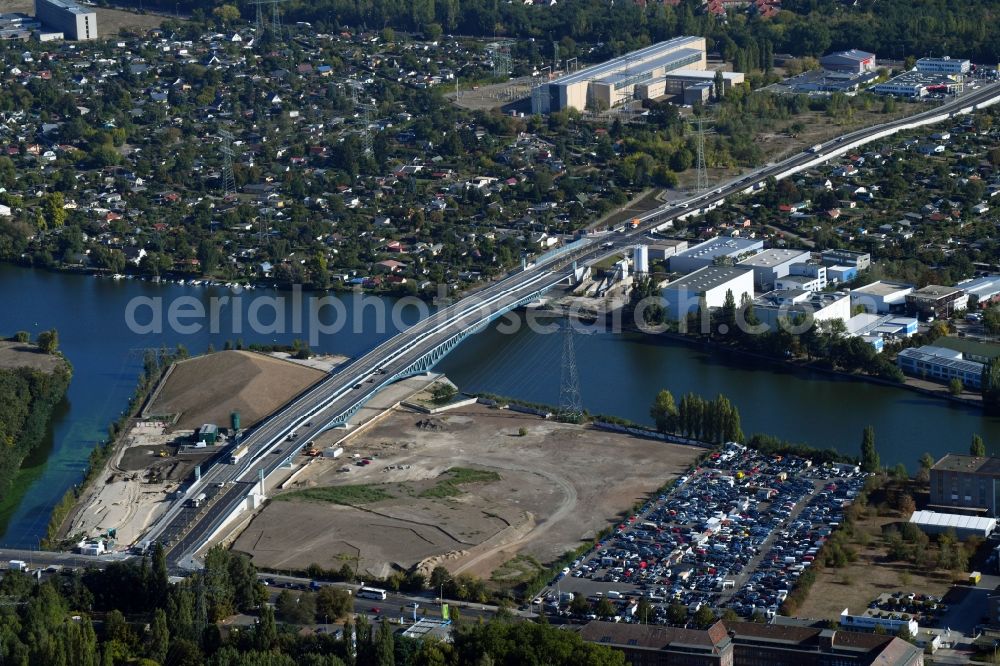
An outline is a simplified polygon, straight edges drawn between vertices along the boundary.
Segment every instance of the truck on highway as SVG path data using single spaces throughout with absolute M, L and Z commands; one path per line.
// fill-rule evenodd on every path
M 188 500 L 188 505 L 194 508 L 198 508 L 202 506 L 207 499 L 207 494 L 203 492 Z
M 821 152 L 822 148 L 822 144 L 817 144 L 808 149 L 808 152 L 813 153 L 817 153 Z
M 28 571 L 28 566 L 26 562 L 22 560 L 10 560 L 8 563 L 8 569 L 14 571 L 20 571 L 24 572 Z
M 246 443 L 236 445 L 230 454 L 230 464 L 237 464 L 246 456 L 249 451 L 249 445 Z

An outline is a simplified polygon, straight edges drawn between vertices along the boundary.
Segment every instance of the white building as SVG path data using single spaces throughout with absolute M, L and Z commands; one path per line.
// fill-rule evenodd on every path
M 778 330 L 782 319 L 791 324 L 799 319 L 806 325 L 810 317 L 814 323 L 839 319 L 846 323 L 851 318 L 851 305 L 849 295 L 843 292 L 822 293 L 797 290 L 780 291 L 776 290 L 763 295 L 754 301 L 754 314 L 761 323 L 767 325 L 770 330 Z
M 965 74 L 970 71 L 971 64 L 968 59 L 954 59 L 947 56 L 940 58 L 936 58 L 932 57 L 922 58 L 916 61 L 916 71 L 923 73 Z
M 851 291 L 851 307 L 862 306 L 867 312 L 885 314 L 895 310 L 901 310 L 905 305 L 907 295 L 913 292 L 913 286 L 904 284 L 885 281 L 877 281 Z
M 935 535 L 953 531 L 958 540 L 963 541 L 972 536 L 976 536 L 986 540 L 996 530 L 997 522 L 996 518 L 973 516 L 950 513 L 941 513 L 928 510 L 914 511 L 908 520 L 929 535 Z
M 600 64 L 585 68 L 540 85 L 532 90 L 532 113 L 548 113 L 571 108 L 582 111 L 588 108 L 612 108 L 634 98 L 637 86 L 661 79 L 669 72 L 684 68 L 702 70 L 707 68 L 706 43 L 704 37 L 682 36 L 639 49 Z
M 910 617 L 895 619 L 888 617 L 878 617 L 866 615 L 850 615 L 846 607 L 840 615 L 840 625 L 847 630 L 862 630 L 870 632 L 880 627 L 888 634 L 893 635 L 898 633 L 901 629 L 906 628 L 913 637 L 919 633 L 919 624 Z
M 755 276 L 755 284 L 760 289 L 770 289 L 774 288 L 776 280 L 789 275 L 791 266 L 795 264 L 803 264 L 809 261 L 811 256 L 810 251 L 779 248 L 770 248 L 745 259 L 739 262 L 739 265 L 753 268 Z
M 72 39 L 79 40 L 90 40 L 98 38 L 96 10 L 82 7 L 71 0 L 35 0 L 35 9 L 36 17 L 48 27 L 57 29 Z
M 669 317 L 675 320 L 681 320 L 689 314 L 697 311 L 703 301 L 708 308 L 721 307 L 725 302 L 727 292 L 732 291 L 735 302 L 739 306 L 745 294 L 752 299 L 754 290 L 754 278 L 752 269 L 735 266 L 723 266 L 714 265 L 701 268 L 665 286 L 662 291 L 664 305 Z
M 645 245 L 638 245 L 634 247 L 633 258 L 634 274 L 649 274 L 649 266 L 648 247 Z
M 716 237 L 691 247 L 683 252 L 679 252 L 669 259 L 669 267 L 671 272 L 689 273 L 698 269 L 721 263 L 734 264 L 745 258 L 762 250 L 764 241 L 737 237 Z

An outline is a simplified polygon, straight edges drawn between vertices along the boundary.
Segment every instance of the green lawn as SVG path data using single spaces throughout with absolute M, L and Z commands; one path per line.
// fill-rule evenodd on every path
M 382 488 L 374 485 L 348 485 L 317 488 L 310 488 L 277 495 L 274 499 L 281 501 L 300 501 L 323 502 L 338 504 L 351 505 L 370 503 L 392 498 L 393 496 Z
M 454 467 L 444 472 L 435 485 L 419 493 L 417 497 L 426 498 L 445 498 L 460 495 L 463 491 L 459 486 L 467 484 L 495 482 L 501 479 L 500 475 L 495 472 L 468 468 Z

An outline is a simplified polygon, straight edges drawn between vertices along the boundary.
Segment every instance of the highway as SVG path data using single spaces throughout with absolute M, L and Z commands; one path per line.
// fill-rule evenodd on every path
M 192 556 L 209 541 L 246 500 L 261 471 L 266 476 L 331 425 L 344 420 L 385 385 L 397 379 L 424 371 L 467 335 L 507 311 L 536 299 L 541 293 L 571 276 L 573 262 L 585 265 L 628 249 L 643 237 L 678 218 L 699 215 L 738 193 L 750 194 L 772 176 L 779 179 L 847 152 L 857 146 L 902 129 L 970 112 L 975 105 L 994 103 L 1000 96 L 1000 84 L 991 84 L 914 116 L 851 132 L 816 148 L 762 168 L 711 191 L 657 208 L 639 217 L 637 226 L 618 233 L 589 236 L 570 252 L 522 269 L 432 314 L 342 367 L 242 435 L 242 443 L 248 447 L 248 455 L 236 464 L 221 463 L 211 466 L 191 494 L 205 492 L 209 500 L 199 508 L 188 507 L 179 498 L 144 538 L 149 543 L 158 540 L 165 544 L 170 565 L 186 569 L 198 567 Z

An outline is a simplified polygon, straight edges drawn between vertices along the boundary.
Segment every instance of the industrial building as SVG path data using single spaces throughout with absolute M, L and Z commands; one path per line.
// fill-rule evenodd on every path
M 33 18 L 24 14 L 16 13 L 2 13 L 0 16 L 0 40 L 26 40 L 30 38 L 32 34 L 41 34 L 37 32 L 42 26 L 40 22 Z
M 897 355 L 897 365 L 903 372 L 912 376 L 940 382 L 947 383 L 954 379 L 960 380 L 966 388 L 980 389 L 984 364 L 964 359 L 960 351 L 929 345 L 920 347 L 903 349 Z
M 820 253 L 820 261 L 827 266 L 850 266 L 855 268 L 860 271 L 867 270 L 871 264 L 871 255 L 868 253 L 837 249 L 828 249 Z
M 688 249 L 688 241 L 680 239 L 667 239 L 657 241 L 648 245 L 648 251 L 650 258 L 660 260 L 666 260 L 671 257 Z
M 986 308 L 990 305 L 1000 301 L 1000 276 L 996 275 L 991 275 L 965 280 L 958 283 L 957 287 L 969 295 L 970 300 L 968 307 Z
M 851 316 L 850 296 L 844 292 L 814 292 L 799 290 L 780 291 L 776 290 L 766 293 L 753 302 L 754 314 L 759 321 L 773 331 L 778 330 L 782 319 L 792 324 L 799 319 L 806 324 L 811 316 L 813 322 L 829 321 L 839 319 L 846 323 Z
M 921 648 L 892 635 L 840 630 L 818 627 L 719 621 L 707 629 L 703 630 L 643 624 L 628 624 L 594 620 L 580 630 L 581 637 L 586 641 L 607 646 L 624 653 L 626 663 L 636 666 L 866 666 L 877 664 L 884 666 L 923 666 L 923 653 Z
M 35 16 L 46 26 L 63 32 L 66 37 L 76 40 L 90 40 L 98 38 L 96 10 L 82 7 L 71 0 L 35 0 Z
M 927 57 L 916 60 L 916 71 L 923 73 L 956 74 L 965 74 L 969 72 L 971 67 L 971 62 L 967 59 L 953 59 L 948 56 L 939 58 Z
M 637 85 L 635 91 L 635 97 L 639 99 L 654 99 L 667 95 L 681 96 L 684 104 L 692 104 L 696 101 L 707 102 L 714 94 L 714 88 L 716 72 L 712 71 L 692 69 L 680 69 L 669 73 L 664 78 Z M 744 73 L 732 72 L 721 72 L 725 91 L 745 81 Z
M 532 113 L 548 113 L 571 108 L 580 111 L 587 109 L 611 108 L 635 98 L 636 86 L 646 85 L 665 77 L 667 73 L 682 69 L 705 70 L 707 65 L 705 39 L 701 37 L 682 36 L 628 53 L 606 62 L 579 70 L 538 86 L 532 92 Z
M 981 457 L 959 454 L 947 454 L 930 469 L 930 490 L 929 505 L 938 508 L 945 508 L 952 511 L 959 509 L 996 518 L 1000 504 L 1000 457 Z
M 811 256 L 810 251 L 782 248 L 770 248 L 753 255 L 739 262 L 739 265 L 753 268 L 755 276 L 755 285 L 762 290 L 774 288 L 775 281 L 788 275 L 791 267 L 796 264 L 804 264 L 810 260 Z
M 886 314 L 896 311 L 902 311 L 905 306 L 906 296 L 914 290 L 911 285 L 886 281 L 877 281 L 850 291 L 852 307 L 861 306 L 868 312 L 873 313 Z
M 919 98 L 927 96 L 933 93 L 947 94 L 962 91 L 962 82 L 952 77 L 956 75 L 911 70 L 903 73 L 887 81 L 875 85 L 869 90 L 881 94 L 888 94 L 902 97 Z
M 718 308 L 724 304 L 727 292 L 731 291 L 738 305 L 745 294 L 752 299 L 754 291 L 754 281 L 753 270 L 749 268 L 717 265 L 711 265 L 699 269 L 665 286 L 662 291 L 665 309 L 669 317 L 678 321 L 684 318 L 689 314 L 697 311 L 702 304 L 709 308 Z
M 934 317 L 938 318 L 951 316 L 956 310 L 963 310 L 967 308 L 969 299 L 968 295 L 962 290 L 955 287 L 936 285 L 928 285 L 920 289 L 907 294 L 905 298 L 907 313 L 913 316 L 929 318 Z
M 876 71 L 876 58 L 875 54 L 854 49 L 850 50 L 829 54 L 820 58 L 819 63 L 824 69 L 836 72 L 848 72 L 854 74 Z
M 929 535 L 939 535 L 950 531 L 954 533 L 957 539 L 963 541 L 973 536 L 988 539 L 992 533 L 996 530 L 997 520 L 991 517 L 981 517 L 950 513 L 940 513 L 928 510 L 913 511 L 909 521 Z
M 737 237 L 715 237 L 693 246 L 682 252 L 679 252 L 669 259 L 669 268 L 672 272 L 689 273 L 698 269 L 720 263 L 727 263 L 734 264 L 745 258 L 762 250 L 763 246 L 763 240 L 749 239 Z

